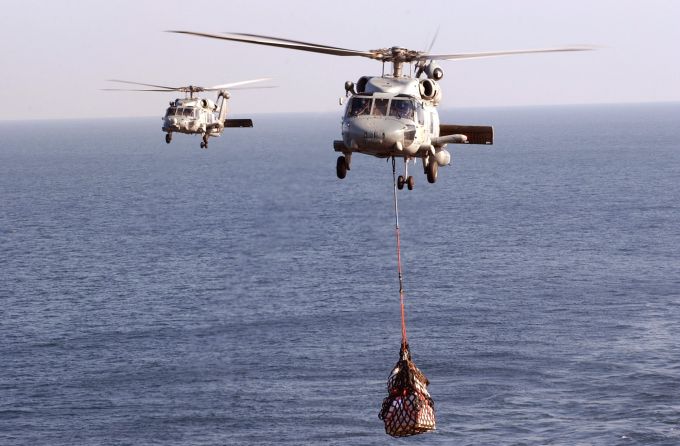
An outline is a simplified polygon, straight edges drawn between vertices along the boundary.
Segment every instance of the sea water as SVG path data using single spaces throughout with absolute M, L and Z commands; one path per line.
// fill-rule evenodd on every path
M 437 184 L 428 184 L 419 164 L 409 167 L 416 180 L 415 190 L 399 192 L 408 335 L 414 360 L 430 380 L 437 416 L 437 432 L 400 440 L 387 437 L 378 416 L 388 376 L 399 355 L 400 327 L 391 162 L 356 154 L 346 180 L 336 179 L 332 140 L 339 138 L 340 114 L 258 115 L 253 129 L 229 129 L 206 150 L 199 149 L 200 138 L 178 135 L 166 146 L 158 119 L 0 122 L 0 445 L 381 445 L 386 444 L 501 445 L 680 445 L 680 152 L 680 104 L 450 110 L 442 112 L 442 122 L 495 126 L 494 146 L 451 145 L 453 165 L 440 169 Z

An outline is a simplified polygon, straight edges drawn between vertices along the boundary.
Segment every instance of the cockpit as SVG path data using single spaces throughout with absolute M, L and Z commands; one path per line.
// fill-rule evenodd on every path
M 416 105 L 414 100 L 406 97 L 402 98 L 398 97 L 388 98 L 375 98 L 360 96 L 354 96 L 349 102 L 347 108 L 346 117 L 367 116 L 388 116 L 400 119 L 405 119 L 414 120 Z
M 197 118 L 197 109 L 188 107 L 169 107 L 166 112 L 166 117 L 174 116 L 181 117 L 193 118 Z

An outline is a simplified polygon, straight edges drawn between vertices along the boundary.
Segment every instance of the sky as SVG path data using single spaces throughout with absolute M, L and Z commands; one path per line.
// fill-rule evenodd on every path
M 167 33 L 171 29 L 211 32 L 248 32 L 361 50 L 398 46 L 425 51 L 439 28 L 432 53 L 449 53 L 536 48 L 586 44 L 599 46 L 597 51 L 586 52 L 509 56 L 487 59 L 442 62 L 443 108 L 490 107 L 567 104 L 662 102 L 680 102 L 680 0 L 482 0 L 302 1 L 108 0 L 0 0 L 1 99 L 0 120 L 161 116 L 174 94 L 100 91 L 115 86 L 106 79 L 120 79 L 163 85 L 212 85 L 270 76 L 275 89 L 233 91 L 229 106 L 234 114 L 291 112 L 342 112 L 337 99 L 344 95 L 344 81 L 381 73 L 381 63 L 363 58 L 331 56 Z

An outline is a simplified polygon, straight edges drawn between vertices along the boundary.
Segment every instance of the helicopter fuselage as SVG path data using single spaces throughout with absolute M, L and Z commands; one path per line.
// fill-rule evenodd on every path
M 426 158 L 433 156 L 441 166 L 450 163 L 450 153 L 444 149 L 445 143 L 438 141 L 440 126 L 436 106 L 441 98 L 441 92 L 438 85 L 431 79 L 422 80 L 406 77 L 396 78 L 389 76 L 362 77 L 357 84 L 357 92 L 352 89 L 342 122 L 342 141 L 335 141 L 335 150 L 346 154 L 356 152 L 381 157 Z M 465 137 L 460 134 L 459 141 L 464 143 Z
M 428 143 L 432 136 L 438 136 L 439 124 L 438 114 L 433 102 L 422 98 L 419 89 L 419 80 L 408 78 L 376 77 L 368 78 L 364 77 L 359 83 L 361 92 L 352 95 L 349 101 L 343 118 L 342 133 L 344 146 L 353 151 L 381 157 L 395 156 L 404 157 L 413 157 L 419 154 L 422 145 Z
M 213 136 L 217 136 L 221 135 L 223 129 L 223 125 L 220 121 L 216 111 L 217 107 L 215 103 L 208 99 L 190 98 L 183 99 L 179 98 L 170 103 L 163 120 L 163 125 L 162 130 L 168 133 L 177 132 L 187 134 L 197 134 Z
M 384 75 L 373 77 L 363 76 L 355 85 L 349 81 L 344 87 L 350 95 L 342 121 L 342 140 L 334 140 L 334 150 L 343 154 L 338 161 L 338 176 L 344 179 L 345 171 L 349 169 L 352 153 L 361 153 L 382 158 L 395 157 L 403 158 L 405 163 L 421 158 L 430 183 L 436 181 L 436 167 L 451 164 L 451 155 L 445 148 L 448 143 L 475 143 L 490 144 L 492 140 L 492 131 L 490 127 L 446 125 L 440 124 L 437 108 L 442 96 L 440 87 L 434 79 L 421 79 L 403 76 L 397 77 Z

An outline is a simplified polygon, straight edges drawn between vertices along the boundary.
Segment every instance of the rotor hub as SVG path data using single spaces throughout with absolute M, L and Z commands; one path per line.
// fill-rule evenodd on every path
M 395 60 L 399 59 L 403 56 L 406 51 L 405 48 L 395 46 L 390 49 L 392 54 L 392 56 Z
M 371 51 L 374 59 L 381 60 L 385 62 L 402 63 L 406 62 L 406 63 L 415 61 L 420 59 L 423 53 L 419 51 L 410 50 L 403 47 L 395 46 L 390 48 L 384 48 Z

